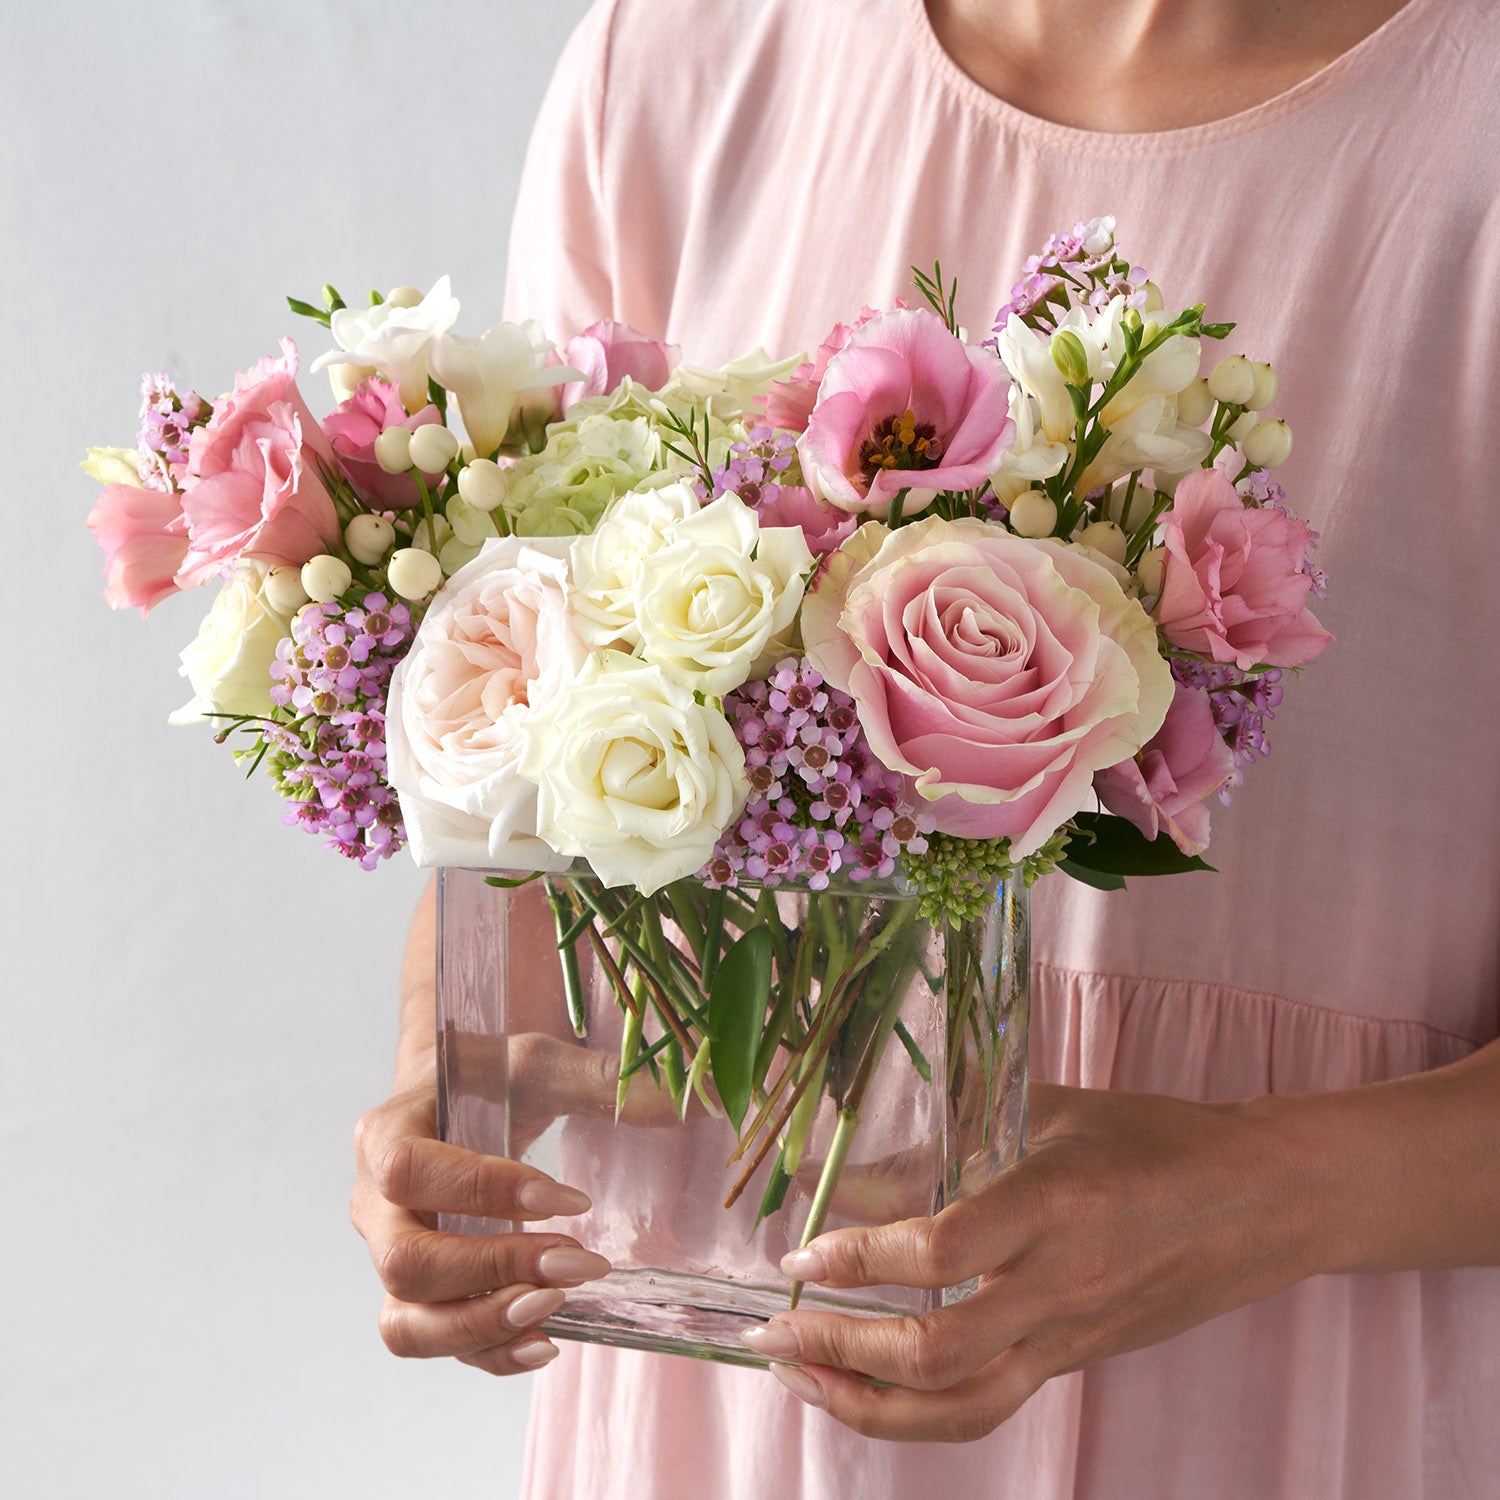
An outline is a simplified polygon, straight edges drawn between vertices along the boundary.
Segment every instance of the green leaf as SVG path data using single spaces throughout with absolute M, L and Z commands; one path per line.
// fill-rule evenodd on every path
M 1099 874 L 1122 877 L 1158 875 L 1215 870 L 1200 857 L 1183 854 L 1166 834 L 1149 841 L 1133 824 L 1122 818 L 1102 813 L 1081 813 L 1073 820 L 1083 836 L 1069 840 L 1062 868 L 1084 869 Z
M 1058 870 L 1081 883 L 1096 889 L 1107 891 L 1125 889 L 1127 884 L 1123 876 L 1109 875 L 1084 868 L 1065 859 L 1056 866 Z
M 785 1168 L 784 1153 L 774 1163 L 766 1185 L 762 1199 L 757 1211 L 755 1225 L 757 1229 L 763 1220 L 781 1208 L 792 1179 Z
M 772 971 L 772 939 L 768 928 L 763 923 L 747 931 L 726 953 L 715 975 L 709 999 L 710 1060 L 715 1087 L 726 1112 L 738 1134 L 750 1100 L 753 1069 L 770 995 Z
M 493 887 L 507 889 L 520 887 L 531 883 L 540 878 L 540 871 L 516 877 L 485 876 L 485 883 Z
M 330 326 L 331 320 L 330 313 L 298 299 L 289 296 L 285 299 L 293 313 L 313 319 L 326 328 Z

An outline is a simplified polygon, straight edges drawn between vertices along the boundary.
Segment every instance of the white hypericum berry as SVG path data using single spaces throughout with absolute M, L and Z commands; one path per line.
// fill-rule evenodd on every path
M 1278 388 L 1278 380 L 1271 365 L 1263 362 L 1252 362 L 1255 382 L 1251 397 L 1245 404 L 1248 410 L 1259 411 L 1265 409 L 1275 400 Z
M 353 517 L 344 530 L 344 539 L 348 550 L 358 561 L 367 565 L 378 564 L 385 556 L 395 541 L 395 531 L 391 522 L 378 515 L 363 513 Z
M 1256 414 L 1247 410 L 1240 415 L 1227 429 L 1227 435 L 1233 444 L 1240 445 L 1260 422 Z
M 1208 377 L 1208 387 L 1215 399 L 1224 403 L 1242 406 L 1252 398 L 1255 388 L 1255 375 L 1251 362 L 1243 356 L 1233 355 L 1220 360 Z
M 1207 378 L 1198 377 L 1176 395 L 1179 422 L 1191 427 L 1202 427 L 1211 417 L 1215 408 L 1215 399 L 1210 391 Z
M 387 568 L 387 579 L 392 590 L 403 598 L 414 601 L 424 598 L 442 583 L 442 570 L 436 555 L 419 548 L 411 547 L 397 550 L 392 556 Z
M 1009 515 L 1011 529 L 1018 535 L 1029 538 L 1039 538 L 1051 535 L 1057 521 L 1057 508 L 1055 503 L 1045 492 L 1033 489 L 1024 492 L 1011 503 Z
M 1123 564 L 1128 548 L 1128 540 L 1120 526 L 1108 520 L 1098 520 L 1086 527 L 1076 539 L 1080 544 L 1100 553 L 1117 563 Z
M 1286 462 L 1292 450 L 1292 432 L 1287 423 L 1278 419 L 1260 420 L 1243 440 L 1241 446 L 1245 459 L 1258 468 L 1269 469 L 1277 467 Z
M 477 458 L 461 470 L 458 477 L 459 494 L 467 505 L 478 511 L 492 512 L 503 503 L 507 488 L 504 472 L 493 460 Z
M 302 584 L 300 567 L 292 564 L 280 564 L 269 569 L 263 585 L 263 594 L 269 607 L 280 614 L 291 615 L 310 599 Z
M 435 475 L 443 472 L 458 453 L 458 441 L 451 431 L 441 424 L 434 422 L 419 427 L 410 436 L 409 456 L 411 464 L 427 474 Z
M 391 289 L 385 297 L 385 301 L 388 305 L 399 308 L 409 308 L 419 306 L 424 299 L 424 295 L 418 288 L 403 285 Z
M 336 599 L 350 587 L 352 580 L 351 570 L 343 560 L 328 554 L 322 554 L 311 559 L 301 567 L 300 580 L 308 598 L 316 603 L 328 603 Z
M 410 454 L 411 433 L 403 425 L 389 427 L 377 437 L 374 444 L 374 455 L 381 469 L 388 474 L 403 474 L 413 466 Z
M 1154 547 L 1146 550 L 1136 564 L 1136 576 L 1144 594 L 1154 596 L 1160 594 L 1163 570 L 1164 548 Z

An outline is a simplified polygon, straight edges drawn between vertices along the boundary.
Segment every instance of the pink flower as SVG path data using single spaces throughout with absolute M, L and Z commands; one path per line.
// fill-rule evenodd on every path
M 89 514 L 87 523 L 105 554 L 106 600 L 115 609 L 138 607 L 144 617 L 159 600 L 180 590 L 176 577 L 188 547 L 181 494 L 120 483 L 105 485 Z
M 762 500 L 756 508 L 762 527 L 800 527 L 809 548 L 815 556 L 822 557 L 837 548 L 852 535 L 858 524 L 858 518 L 849 512 L 821 503 L 807 488 L 800 486 L 777 486 L 774 498 Z
M 194 431 L 190 446 L 188 486 L 182 499 L 190 546 L 176 581 L 185 588 L 205 583 L 243 556 L 275 564 L 299 564 L 339 543 L 341 531 L 335 507 L 317 469 L 318 462 L 334 471 L 337 457 L 296 388 L 297 353 L 291 340 L 282 340 L 282 358 L 264 357 L 253 370 L 236 376 L 234 392 L 217 400 L 210 423 Z
M 1175 689 L 1150 620 L 1107 569 L 1059 541 L 1027 541 L 983 520 L 929 518 L 894 530 L 867 524 L 828 559 L 802 609 L 806 654 L 831 683 L 852 695 L 869 742 L 882 763 L 910 778 L 915 792 L 930 802 L 937 830 L 966 838 L 1009 838 L 1014 858 L 1034 853 L 1065 821 L 1091 801 L 1094 774 L 1135 754 L 1161 728 Z
M 412 508 L 420 504 L 420 492 L 410 473 L 391 475 L 381 468 L 374 456 L 374 442 L 389 426 L 404 426 L 410 431 L 442 420 L 436 407 L 430 404 L 408 417 L 397 388 L 377 375 L 361 380 L 351 397 L 334 410 L 321 424 L 342 470 L 361 500 L 373 508 L 391 510 Z
M 666 384 L 682 353 L 677 346 L 654 340 L 628 325 L 605 319 L 592 324 L 568 342 L 555 356 L 556 362 L 583 372 L 583 380 L 571 381 L 559 389 L 559 412 L 564 412 L 581 398 L 611 394 L 626 376 L 649 389 L 658 390 Z
M 796 366 L 787 380 L 774 383 L 764 399 L 764 409 L 767 420 L 773 428 L 800 433 L 805 430 L 818 396 L 818 390 L 831 358 L 845 347 L 853 333 L 883 313 L 866 305 L 853 324 L 837 324 L 817 350 L 813 359 Z M 898 299 L 895 305 L 897 310 L 905 310 L 906 304 Z
M 1007 414 L 1009 382 L 994 352 L 965 346 L 931 311 L 914 310 L 883 314 L 852 333 L 844 349 L 830 359 L 808 425 L 797 445 L 803 472 L 816 496 L 845 510 L 884 515 L 898 491 L 908 489 L 907 514 L 929 503 L 939 490 L 965 490 L 981 484 L 997 466 L 1014 430 Z
M 1165 525 L 1162 591 L 1154 617 L 1170 644 L 1247 670 L 1260 663 L 1285 668 L 1311 662 L 1333 639 L 1305 606 L 1313 581 L 1303 570 L 1311 537 L 1307 525 L 1278 508 L 1246 506 L 1224 473 L 1214 469 L 1195 471 L 1180 482 Z
M 1094 786 L 1104 807 L 1134 824 L 1150 840 L 1165 832 L 1184 854 L 1197 855 L 1208 847 L 1210 830 L 1206 800 L 1229 780 L 1235 769 L 1235 756 L 1218 731 L 1209 697 L 1204 690 L 1179 684 L 1163 726 L 1139 754 L 1099 773 Z

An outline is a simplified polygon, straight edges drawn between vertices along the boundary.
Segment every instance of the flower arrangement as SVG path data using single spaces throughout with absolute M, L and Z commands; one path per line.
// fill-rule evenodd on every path
M 148 611 L 167 595 L 218 581 L 219 593 L 182 663 L 194 696 L 174 722 L 212 721 L 249 768 L 266 767 L 297 823 L 367 869 L 407 845 L 420 865 L 492 869 L 496 883 L 545 882 L 576 1020 L 579 951 L 601 963 L 625 1017 L 619 1084 L 648 1067 L 685 1111 L 691 1094 L 729 1115 L 752 1166 L 778 1147 L 762 1210 L 775 1211 L 801 1153 L 796 1102 L 832 1089 L 840 1122 L 858 1121 L 861 1067 L 894 1031 L 923 1066 L 891 1003 L 920 962 L 919 924 L 946 927 L 948 1004 L 964 1007 L 983 956 L 963 932 L 1004 880 L 1026 884 L 1055 869 L 1103 889 L 1134 876 L 1204 869 L 1212 799 L 1225 803 L 1259 756 L 1286 681 L 1330 642 L 1307 605 L 1325 591 L 1312 533 L 1272 476 L 1292 447 L 1270 366 L 1233 353 L 1201 372 L 1204 344 L 1231 333 L 1195 306 L 1174 313 L 1101 218 L 1054 236 L 1031 258 L 986 342 L 969 341 L 940 268 L 915 276 L 921 305 L 864 310 L 806 358 L 752 354 L 718 371 L 685 364 L 678 349 L 606 321 L 556 347 L 529 322 L 460 337 L 448 279 L 350 307 L 329 287 L 322 307 L 290 300 L 333 338 L 313 367 L 328 370 L 339 405 L 320 422 L 298 392 L 298 352 L 289 339 L 214 401 L 148 376 L 136 449 L 92 449 L 85 467 L 105 484 L 88 521 L 104 551 L 107 602 Z M 790 926 L 778 889 L 895 892 L 909 897 L 909 915 L 873 931 L 859 905 L 829 897 Z M 818 1231 L 843 1153 L 834 1142 L 803 1238 Z

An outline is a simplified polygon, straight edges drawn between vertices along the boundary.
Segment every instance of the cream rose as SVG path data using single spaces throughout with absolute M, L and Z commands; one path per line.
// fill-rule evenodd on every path
M 392 675 L 387 714 L 388 777 L 398 793 L 413 855 L 421 866 L 460 865 L 529 870 L 563 868 L 567 864 L 537 837 L 536 786 L 518 771 L 523 731 L 533 704 L 556 700 L 586 659 L 587 649 L 574 631 L 568 599 L 568 540 L 507 537 L 487 542 L 477 558 L 452 576 L 430 605 L 410 651 Z
M 585 858 L 608 886 L 632 885 L 648 895 L 672 881 L 693 874 L 706 863 L 719 836 L 743 807 L 748 792 L 743 753 L 726 718 L 656 666 L 618 652 L 596 653 L 565 692 L 533 710 L 522 726 L 521 773 L 538 785 L 536 831 L 558 854 Z
M 290 617 L 271 608 L 263 594 L 266 566 L 244 559 L 220 589 L 195 638 L 181 653 L 181 675 L 188 679 L 195 697 L 168 717 L 173 725 L 198 724 L 214 714 L 268 715 L 272 710 L 270 669 L 280 641 L 291 634 Z

